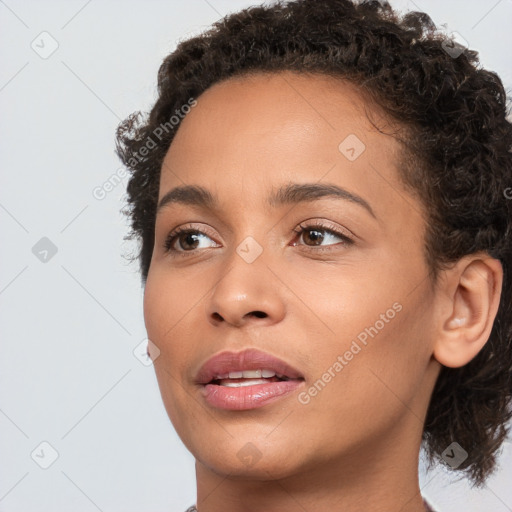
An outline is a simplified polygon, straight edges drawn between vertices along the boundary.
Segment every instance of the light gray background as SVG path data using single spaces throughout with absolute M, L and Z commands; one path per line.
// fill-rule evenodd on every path
M 2 231 L 2 264 L 0 268 L 0 309 L 2 332 L 0 351 L 0 511 L 105 511 L 183 511 L 195 501 L 195 479 L 193 459 L 174 432 L 163 407 L 152 366 L 146 366 L 132 353 L 145 338 L 142 310 L 142 293 L 136 263 L 129 265 L 122 255 L 135 250 L 133 244 L 122 241 L 128 226 L 120 212 L 127 177 L 100 201 L 92 193 L 120 170 L 114 151 L 114 131 L 119 121 L 136 109 L 148 110 L 154 100 L 157 68 L 165 55 L 175 48 L 176 41 L 203 29 L 226 13 L 257 3 L 239 0 L 135 1 L 54 1 L 0 0 L 2 63 L 0 71 L 0 117 L 1 157 L 0 220 Z M 512 82 L 511 47 L 512 0 L 485 1 L 397 0 L 391 3 L 402 10 L 426 10 L 437 24 L 447 23 L 447 31 L 457 31 L 480 55 L 484 67 L 497 71 L 510 91 Z M 483 491 L 470 490 L 464 481 L 453 485 L 445 472 L 421 473 L 422 492 L 440 512 L 512 511 L 512 449 L 509 441 L 504 446 L 500 470 Z M 57 247 L 57 254 L 42 263 L 31 250 L 45 236 Z M 51 49 L 52 39 L 39 35 L 45 30 L 60 46 L 45 60 L 31 48 L 32 41 L 40 53 Z M 51 451 L 40 442 L 48 442 L 60 455 L 47 470 L 37 465 L 51 462 Z

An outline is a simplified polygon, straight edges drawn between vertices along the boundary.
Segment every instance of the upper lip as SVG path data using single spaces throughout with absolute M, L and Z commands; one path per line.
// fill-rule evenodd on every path
M 280 374 L 292 379 L 302 379 L 303 377 L 301 373 L 284 361 L 268 353 L 255 349 L 248 349 L 240 352 L 236 352 L 224 351 L 212 357 L 203 364 L 196 376 L 196 382 L 199 384 L 205 384 L 210 382 L 220 375 L 236 371 L 266 369 L 273 370 L 276 374 Z

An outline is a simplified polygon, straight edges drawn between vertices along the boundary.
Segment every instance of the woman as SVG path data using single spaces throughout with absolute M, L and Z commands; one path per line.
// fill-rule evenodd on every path
M 493 471 L 511 414 L 511 268 L 512 126 L 506 119 L 505 94 L 499 77 L 478 67 L 477 55 L 439 34 L 426 14 L 411 13 L 402 18 L 380 2 L 356 4 L 346 0 L 298 0 L 243 10 L 216 23 L 210 31 L 181 43 L 164 61 L 158 75 L 159 97 L 147 118 L 134 113 L 118 127 L 117 153 L 131 171 L 127 208 L 133 235 L 141 241 L 139 260 L 145 290 L 144 310 L 149 346 L 166 411 L 181 439 L 196 459 L 198 512 L 328 511 L 431 511 L 418 486 L 418 456 L 423 442 L 431 464 L 444 464 L 481 486 Z

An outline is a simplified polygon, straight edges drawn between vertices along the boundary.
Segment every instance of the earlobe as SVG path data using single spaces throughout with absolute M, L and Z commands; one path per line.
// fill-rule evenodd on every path
M 437 337 L 433 354 L 437 361 L 445 366 L 455 368 L 463 366 L 472 360 L 480 351 L 488 341 L 499 306 L 503 276 L 503 270 L 500 261 L 485 254 L 474 254 L 461 259 L 451 268 L 445 271 L 445 278 L 439 292 L 443 298 L 442 305 L 439 310 Z

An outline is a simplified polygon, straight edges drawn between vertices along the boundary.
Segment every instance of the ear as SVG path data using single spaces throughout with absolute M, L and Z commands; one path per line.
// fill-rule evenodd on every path
M 463 366 L 472 360 L 488 341 L 499 306 L 503 279 L 503 270 L 500 261 L 491 257 L 484 252 L 463 257 L 451 268 L 441 272 L 438 288 L 438 296 L 436 316 L 436 338 L 433 355 L 442 365 L 454 368 Z

